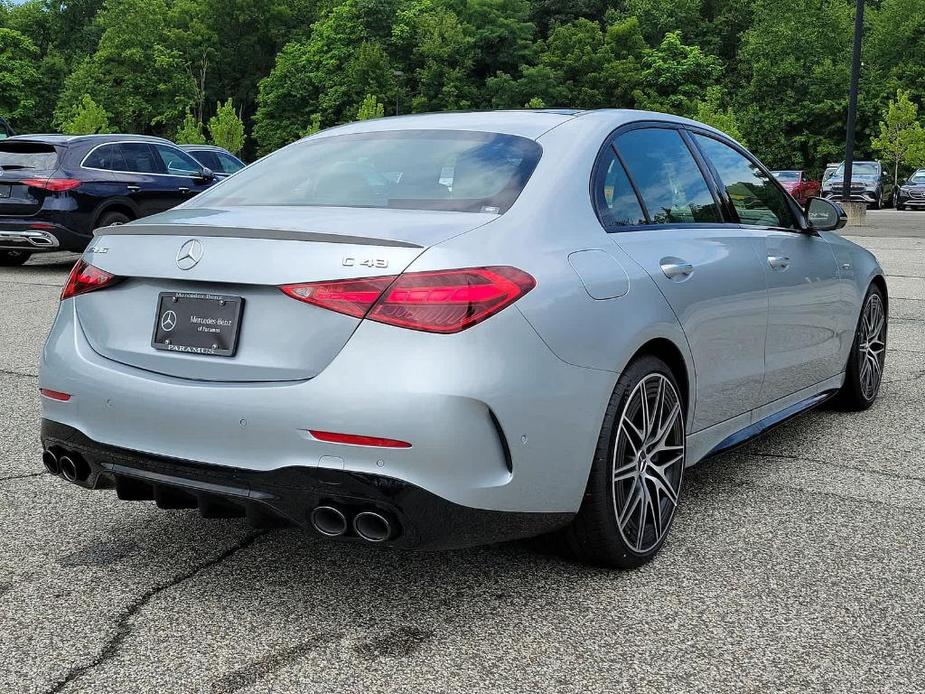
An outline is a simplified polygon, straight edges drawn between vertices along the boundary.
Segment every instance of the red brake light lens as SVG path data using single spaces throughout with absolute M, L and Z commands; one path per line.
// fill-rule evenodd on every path
M 40 388 L 40 394 L 45 397 L 54 400 L 65 402 L 71 399 L 71 395 L 63 392 L 44 388 Z
M 39 178 L 33 178 L 31 179 L 25 179 L 21 182 L 25 185 L 46 190 L 50 192 L 61 192 L 71 190 L 78 187 L 82 181 L 78 179 L 64 178 L 49 178 L 45 179 Z
M 496 266 L 412 273 L 395 276 L 288 285 L 280 287 L 286 294 L 301 301 L 356 317 L 415 330 L 446 334 L 459 332 L 488 318 L 512 303 L 534 288 L 536 283 L 533 277 L 519 269 L 507 266 Z
M 61 300 L 66 299 L 110 286 L 122 279 L 87 263 L 83 259 L 79 259 L 73 267 L 61 293 Z
M 297 300 L 358 318 L 363 318 L 385 289 L 395 280 L 396 276 L 379 277 L 284 285 L 280 287 L 283 292 Z
M 313 430 L 308 430 L 312 437 L 318 440 L 326 442 L 365 446 L 391 448 L 410 448 L 411 444 L 403 441 L 379 437 L 365 436 Z

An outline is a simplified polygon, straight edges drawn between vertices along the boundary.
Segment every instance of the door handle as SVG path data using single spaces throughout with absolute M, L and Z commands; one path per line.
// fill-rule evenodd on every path
M 127 189 L 131 192 L 136 192 L 140 191 L 141 187 L 137 185 L 133 185 L 129 184 L 128 186 L 127 184 Z
M 768 256 L 768 263 L 772 270 L 781 271 L 787 270 L 791 262 L 789 257 L 785 256 Z
M 694 271 L 694 265 L 680 259 L 672 258 L 663 258 L 660 263 L 660 267 L 664 275 L 668 278 L 675 281 L 682 281 L 687 279 Z
M 178 190 L 182 193 L 188 193 L 190 190 L 190 188 L 188 187 L 179 187 Z

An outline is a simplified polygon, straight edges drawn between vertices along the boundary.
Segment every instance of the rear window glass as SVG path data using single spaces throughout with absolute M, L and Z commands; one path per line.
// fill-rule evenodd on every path
M 0 168 L 13 170 L 18 169 L 52 170 L 57 167 L 58 157 L 57 152 L 53 146 L 44 144 L 10 141 L 0 144 Z
M 773 171 L 772 173 L 779 181 L 786 182 L 798 182 L 800 179 L 800 171 Z
M 220 185 L 196 197 L 192 204 L 197 207 L 272 205 L 361 207 L 503 213 L 512 205 L 530 177 L 541 155 L 541 146 L 529 139 L 503 134 L 437 130 L 404 130 L 346 135 L 303 141 L 262 159 Z

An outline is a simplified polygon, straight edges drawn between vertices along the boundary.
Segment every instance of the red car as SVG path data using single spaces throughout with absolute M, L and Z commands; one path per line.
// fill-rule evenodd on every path
M 779 170 L 771 172 L 787 191 L 802 205 L 809 198 L 818 195 L 821 185 L 818 181 L 809 180 L 806 176 L 804 171 L 800 170 Z

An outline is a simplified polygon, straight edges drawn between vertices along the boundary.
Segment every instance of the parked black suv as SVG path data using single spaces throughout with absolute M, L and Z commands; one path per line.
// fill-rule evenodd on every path
M 0 265 L 21 265 L 34 252 L 62 250 L 81 252 L 89 244 L 94 228 L 120 223 L 169 209 L 212 185 L 217 180 L 213 173 L 171 142 L 160 138 L 131 135 L 22 135 L 0 141 Z

